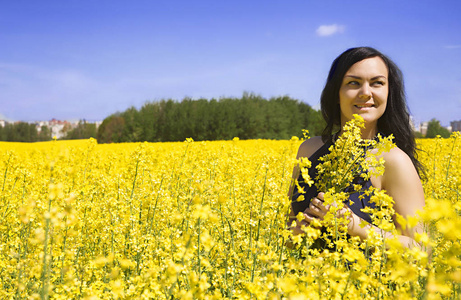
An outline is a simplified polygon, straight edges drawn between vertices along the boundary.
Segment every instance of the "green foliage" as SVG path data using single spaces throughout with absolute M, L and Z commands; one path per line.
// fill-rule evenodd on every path
M 35 124 L 31 124 L 24 122 L 18 122 L 16 123 L 8 123 L 3 127 L 0 126 L 0 141 L 23 142 L 34 142 L 44 140 L 49 140 L 52 138 L 50 137 L 47 139 L 40 131 L 40 135 L 38 132 Z
M 68 131 L 67 132 L 66 136 L 61 139 L 67 140 L 72 139 L 83 139 L 96 138 L 97 136 L 97 131 L 96 124 L 94 123 L 88 123 L 84 120 L 80 120 L 76 128 L 72 129 Z
M 320 112 L 312 109 L 309 105 L 285 96 L 268 99 L 249 93 L 244 93 L 241 98 L 202 99 L 194 100 L 186 97 L 180 102 L 169 99 L 156 102 L 147 102 L 138 110 L 132 107 L 123 112 L 112 115 L 105 119 L 98 130 L 97 138 L 99 143 L 122 142 L 135 142 L 146 141 L 153 142 L 182 141 L 189 137 L 195 140 L 227 140 L 237 137 L 241 139 L 289 139 L 293 136 L 302 137 L 302 129 L 308 129 L 311 135 L 319 135 L 323 129 L 324 125 Z
M 426 134 L 426 138 L 434 138 L 438 135 L 439 135 L 444 138 L 446 138 L 450 137 L 450 131 L 445 128 L 441 126 L 439 121 L 434 118 L 428 124 L 428 126 Z
M 424 136 L 421 132 L 417 131 L 414 131 L 414 134 L 415 138 L 424 138 Z
M 110 116 L 103 120 L 102 124 L 98 127 L 97 138 L 98 142 L 103 143 L 119 142 L 123 142 L 122 137 L 122 132 L 124 131 L 125 123 L 125 119 L 117 113 Z
M 49 126 L 43 125 L 40 130 L 38 138 L 38 141 L 47 141 L 51 140 L 51 130 L 47 127 Z

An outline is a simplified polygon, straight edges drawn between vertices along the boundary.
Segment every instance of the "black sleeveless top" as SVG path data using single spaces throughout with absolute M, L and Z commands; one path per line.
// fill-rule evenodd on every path
M 298 190 L 295 184 L 292 196 L 292 208 L 295 215 L 299 212 L 303 212 L 309 205 L 312 198 L 317 196 L 320 191 L 317 190 L 315 179 L 318 173 L 316 166 L 320 163 L 319 158 L 329 153 L 329 149 L 333 142 L 331 139 L 327 142 L 313 154 L 308 158 L 311 163 L 311 168 L 309 168 L 308 173 L 310 177 L 314 182 L 311 187 L 306 183 L 305 183 L 301 173 L 298 178 L 299 186 L 304 189 L 304 200 L 299 202 L 296 200 L 301 194 Z M 363 191 L 367 190 L 372 184 L 370 180 L 365 180 L 358 175 L 344 192 L 352 192 L 353 190 L 352 184 L 359 184 L 363 186 L 362 191 L 351 193 L 348 199 L 353 201 L 352 206 L 348 200 L 346 204 L 359 217 L 371 224 L 371 218 L 369 214 L 360 210 L 366 207 L 375 208 L 375 204 L 370 202 L 370 195 L 365 195 Z M 358 198 L 363 195 L 362 199 Z

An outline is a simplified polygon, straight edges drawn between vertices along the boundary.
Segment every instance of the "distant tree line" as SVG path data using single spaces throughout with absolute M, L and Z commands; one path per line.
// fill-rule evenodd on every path
M 190 138 L 197 140 L 227 140 L 237 137 L 241 139 L 289 139 L 293 136 L 302 136 L 302 129 L 308 129 L 311 135 L 316 135 L 320 134 L 324 126 L 323 120 L 319 111 L 314 110 L 310 105 L 291 98 L 287 96 L 272 98 L 268 100 L 253 94 L 244 93 L 241 98 L 202 99 L 196 100 L 186 98 L 181 101 L 165 100 L 145 103 L 139 110 L 132 107 L 123 112 L 113 114 L 106 118 L 98 128 L 97 139 L 99 143 L 148 141 L 153 142 L 180 141 Z
M 89 123 L 84 120 L 80 120 L 76 128 L 70 129 L 65 128 L 64 130 L 66 134 L 62 139 L 66 140 L 77 139 L 88 139 L 92 137 L 97 139 L 97 127 L 95 123 Z
M 97 138 L 99 143 L 136 142 L 144 141 L 153 142 L 184 141 L 187 137 L 198 141 L 203 140 L 227 140 L 237 137 L 241 139 L 289 139 L 293 136 L 302 137 L 302 129 L 308 129 L 311 136 L 320 135 L 325 125 L 320 111 L 315 110 L 309 105 L 286 96 L 265 99 L 260 96 L 245 92 L 241 98 L 202 99 L 196 100 L 185 98 L 181 101 L 163 100 L 156 102 L 147 102 L 139 109 L 132 107 L 124 111 L 113 114 L 104 119 L 99 128 L 95 124 L 81 120 L 75 128 L 71 128 L 69 123 L 61 130 L 67 134 L 60 139 L 80 139 Z M 7 123 L 4 127 L 0 126 L 0 141 L 27 142 L 47 141 L 52 139 L 51 130 L 48 126 L 41 126 L 38 131 L 36 125 L 24 122 Z M 421 138 L 425 137 L 432 138 L 436 136 L 449 137 L 450 133 L 447 129 L 441 126 L 439 120 L 433 119 L 428 124 L 426 136 L 416 131 L 416 137 Z
M 48 141 L 52 139 L 52 133 L 50 128 L 45 125 L 41 126 L 38 131 L 36 124 L 24 122 L 17 122 L 13 123 L 6 123 L 4 127 L 0 126 L 0 141 L 21 142 L 29 142 Z M 87 139 L 91 137 L 96 138 L 97 136 L 97 128 L 95 123 L 89 123 L 82 119 L 75 128 L 70 128 L 71 124 L 66 124 L 62 130 L 66 135 L 60 139 L 66 140 L 73 139 Z
M 51 140 L 51 130 L 46 126 L 41 126 L 40 131 L 38 131 L 36 125 L 24 122 L 18 122 L 14 123 L 7 123 L 4 127 L 0 126 L 0 141 L 23 142 L 29 142 L 46 141 Z
M 432 120 L 428 122 L 428 125 L 425 137 L 428 138 L 434 138 L 438 135 L 439 135 L 444 138 L 446 138 L 450 137 L 451 134 L 450 131 L 442 126 L 441 125 L 439 121 L 435 119 L 432 119 Z

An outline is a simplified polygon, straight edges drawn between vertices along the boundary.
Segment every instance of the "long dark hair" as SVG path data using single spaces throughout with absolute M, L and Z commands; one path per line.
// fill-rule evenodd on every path
M 378 121 L 378 131 L 386 136 L 393 133 L 395 144 L 409 156 L 420 177 L 425 174 L 423 167 L 417 158 L 415 137 L 410 123 L 409 110 L 407 106 L 402 72 L 392 60 L 374 48 L 368 47 L 357 47 L 348 49 L 336 58 L 333 62 L 324 88 L 321 95 L 321 112 L 326 122 L 326 126 L 322 134 L 322 139 L 325 141 L 331 138 L 333 131 L 341 125 L 340 115 L 339 92 L 345 73 L 356 63 L 368 58 L 379 57 L 383 60 L 388 70 L 388 74 L 389 90 L 386 109 L 384 113 Z

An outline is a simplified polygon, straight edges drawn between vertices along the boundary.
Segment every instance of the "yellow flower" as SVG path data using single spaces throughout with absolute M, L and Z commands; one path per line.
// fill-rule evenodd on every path
M 423 183 L 427 206 L 420 213 L 424 232 L 415 232 L 415 240 L 431 250 L 427 253 L 418 247 L 406 248 L 397 240 L 387 238 L 379 231 L 369 230 L 367 240 L 346 236 L 348 219 L 342 208 L 348 196 L 335 191 L 335 185 L 348 176 L 348 168 L 354 161 L 327 159 L 318 169 L 331 176 L 331 189 L 326 190 L 326 201 L 334 206 L 324 221 L 304 227 L 305 234 L 293 236 L 291 231 L 285 229 L 291 201 L 286 195 L 291 171 L 287 166 L 292 164 L 301 140 L 256 140 L 156 143 L 97 144 L 96 140 L 35 143 L 0 143 L 0 215 L 3 219 L 0 223 L 0 268 L 3 272 L 0 299 L 78 299 L 292 299 L 299 297 L 318 299 L 370 299 L 379 294 L 382 298 L 409 298 L 425 294 L 429 298 L 455 298 L 459 295 L 461 239 L 460 203 L 461 171 L 461 145 L 458 132 L 448 139 L 418 139 L 419 158 L 428 173 Z M 371 211 L 374 223 L 384 228 L 393 227 L 393 215 L 408 227 L 417 223 L 418 218 L 402 219 L 395 214 L 392 199 L 379 190 L 362 191 L 373 198 L 379 210 Z M 388 136 L 380 147 L 380 137 L 362 163 L 370 167 L 369 173 L 381 170 L 382 158 L 373 159 L 372 154 L 387 150 L 392 145 Z M 348 147 L 343 151 L 332 148 L 332 152 L 360 160 L 364 153 L 354 148 L 355 129 L 350 125 L 349 140 L 337 141 Z M 290 237 L 298 246 L 288 250 L 286 242 Z M 319 247 L 321 240 L 330 246 L 329 250 Z

